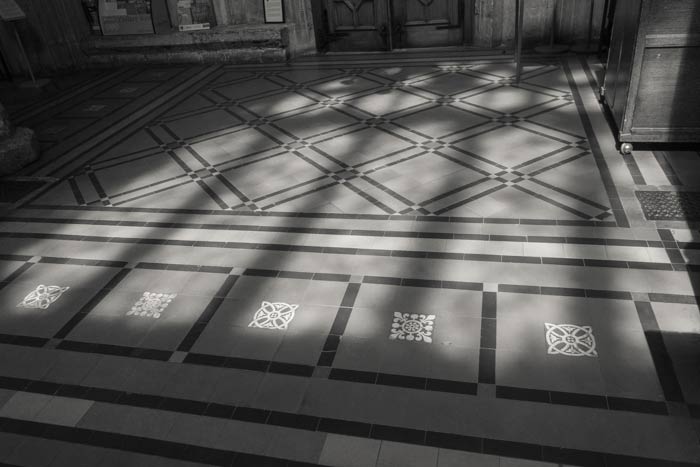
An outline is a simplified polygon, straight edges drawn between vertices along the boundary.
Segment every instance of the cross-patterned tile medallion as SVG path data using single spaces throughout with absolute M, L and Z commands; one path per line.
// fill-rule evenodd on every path
M 291 322 L 294 318 L 299 305 L 289 304 L 281 302 L 271 302 L 263 301 L 260 308 L 256 312 L 253 319 L 248 327 L 276 330 L 286 330 Z
M 597 357 L 596 343 L 592 327 L 590 326 L 581 326 L 569 324 L 559 324 L 545 323 L 546 332 L 545 337 L 548 348 L 547 353 L 553 355 L 578 356 Z
M 37 286 L 36 289 L 29 293 L 17 306 L 20 308 L 43 309 L 48 309 L 50 305 L 58 300 L 71 287 L 64 287 L 52 285 L 47 286 L 42 284 Z

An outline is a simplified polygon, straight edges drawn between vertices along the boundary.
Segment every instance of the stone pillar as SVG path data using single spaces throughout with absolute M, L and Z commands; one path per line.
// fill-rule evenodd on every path
M 0 103 L 0 176 L 8 175 L 16 172 L 23 167 L 36 160 L 39 155 L 39 147 L 37 139 L 33 130 L 21 127 L 14 127 L 10 121 L 4 106 Z

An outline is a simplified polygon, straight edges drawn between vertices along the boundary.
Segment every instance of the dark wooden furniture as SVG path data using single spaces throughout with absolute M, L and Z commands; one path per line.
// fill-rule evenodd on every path
M 601 98 L 610 110 L 617 128 L 621 152 L 630 153 L 633 142 L 700 142 L 700 0 L 618 0 L 604 85 L 601 89 Z

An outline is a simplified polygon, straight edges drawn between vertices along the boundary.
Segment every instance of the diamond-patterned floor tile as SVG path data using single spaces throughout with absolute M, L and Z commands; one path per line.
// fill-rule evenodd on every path
M 488 85 L 491 81 L 484 79 L 459 73 L 449 73 L 443 75 L 422 80 L 412 82 L 411 86 L 417 87 L 428 91 L 443 95 L 454 95 L 462 93 L 477 87 Z
M 469 98 L 466 102 L 501 113 L 514 114 L 526 109 L 546 102 L 552 99 L 551 97 L 538 93 L 510 86 L 506 86 L 485 92 Z
M 209 164 L 219 164 L 240 159 L 253 154 L 276 148 L 278 147 L 277 143 L 272 140 L 265 134 L 253 128 L 244 128 L 239 131 L 193 144 L 192 147 L 196 152 L 206 159 Z
M 237 83 L 214 88 L 216 92 L 231 100 L 239 100 L 249 98 L 256 95 L 276 90 L 280 90 L 283 87 L 268 80 L 262 79 L 253 79 Z
M 513 167 L 563 147 L 564 143 L 518 128 L 510 127 L 502 127 L 457 143 L 453 146 L 455 146 L 507 167 Z
M 383 90 L 378 93 L 373 94 L 363 97 L 348 100 L 347 104 L 354 106 L 372 115 L 379 116 L 390 114 L 429 102 L 428 100 L 407 92 L 399 90 L 392 89 L 390 90 Z
M 150 185 L 158 181 L 183 175 L 183 169 L 168 155 L 162 153 L 154 156 L 134 161 L 129 163 L 101 169 L 96 168 L 95 175 L 108 194 L 112 195 L 139 188 Z
M 336 97 L 347 96 L 347 95 L 379 87 L 382 85 L 359 76 L 349 76 L 330 81 L 324 82 L 310 87 L 310 89 L 329 96 Z
M 236 126 L 242 123 L 241 119 L 226 111 L 221 109 L 215 109 L 202 114 L 180 118 L 176 120 L 170 121 L 165 125 L 181 138 L 188 138 L 220 130 L 228 129 Z
M 561 69 L 555 68 L 555 69 L 524 79 L 524 83 L 532 84 L 554 89 L 564 93 L 571 91 L 565 74 Z
M 267 117 L 303 108 L 314 104 L 317 102 L 294 92 L 285 92 L 283 93 L 247 101 L 241 105 L 246 109 L 257 115 Z
M 412 66 L 403 66 L 399 65 L 390 67 L 373 69 L 372 73 L 394 81 L 405 81 L 425 76 L 429 74 L 435 73 L 438 71 L 434 67 Z
M 575 135 L 583 137 L 585 133 L 576 109 L 574 103 L 529 117 L 528 121 L 534 122 L 540 124 L 566 132 Z
M 275 125 L 292 135 L 299 138 L 307 138 L 335 130 L 355 123 L 358 121 L 332 108 L 321 108 L 275 121 Z
M 449 106 L 439 106 L 408 115 L 395 120 L 396 124 L 403 126 L 411 130 L 416 131 L 427 137 L 439 137 L 454 133 L 489 121 L 489 120 L 473 113 L 459 110 Z
M 169 120 L 155 120 L 146 131 L 138 132 L 99 157 L 103 164 L 94 161 L 93 175 L 80 174 L 70 183 L 62 183 L 36 201 L 52 204 L 87 204 L 228 209 L 235 205 L 250 209 L 369 214 L 390 213 L 486 216 L 578 219 L 611 215 L 599 168 L 592 155 L 581 152 L 590 150 L 562 67 L 554 65 L 527 65 L 521 87 L 513 82 L 514 69 L 511 63 L 487 63 L 475 65 L 417 66 L 402 65 L 373 68 L 304 68 L 279 70 L 243 71 L 226 68 L 179 106 L 166 110 Z M 369 179 L 351 171 L 347 177 L 336 174 L 351 167 L 369 175 Z M 504 171 L 516 167 L 519 175 Z M 85 105 L 102 103 L 94 99 Z M 489 85 L 486 92 L 476 90 Z
M 367 128 L 362 130 L 350 133 L 340 136 L 315 144 L 314 146 L 335 158 L 342 161 L 348 165 L 355 166 L 377 158 L 384 154 L 389 154 L 413 147 L 410 143 L 387 132 L 374 128 Z M 375 150 L 379 147 L 383 148 L 381 153 Z

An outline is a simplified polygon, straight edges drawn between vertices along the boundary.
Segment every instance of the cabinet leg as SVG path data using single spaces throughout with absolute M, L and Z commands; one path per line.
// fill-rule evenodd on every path
M 628 155 L 632 153 L 633 149 L 633 145 L 630 143 L 622 143 L 620 146 L 619 150 L 622 155 Z

